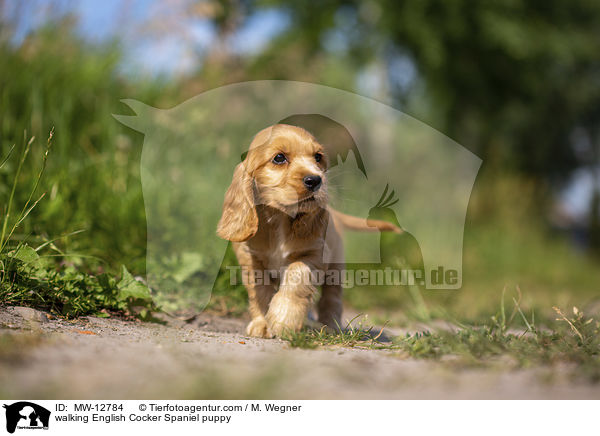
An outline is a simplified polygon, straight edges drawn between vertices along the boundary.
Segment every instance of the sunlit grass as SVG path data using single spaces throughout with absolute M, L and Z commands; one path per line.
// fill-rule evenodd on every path
M 397 357 L 434 360 L 457 366 L 492 366 L 501 358 L 505 367 L 524 368 L 535 365 L 550 366 L 561 364 L 570 365 L 569 372 L 573 377 L 600 383 L 600 322 L 584 315 L 582 311 L 574 306 L 571 316 L 554 307 L 557 319 L 544 319 L 542 323 L 537 323 L 533 311 L 529 317 L 525 315 L 517 300 L 513 300 L 508 311 L 505 307 L 505 302 L 501 301 L 500 310 L 485 323 L 480 325 L 461 324 L 450 329 L 425 330 L 404 335 L 385 342 L 379 340 L 382 334 L 381 329 L 373 333 L 374 327 L 348 325 L 342 332 L 334 332 L 324 329 L 305 329 L 298 333 L 291 333 L 284 337 L 292 347 L 311 349 L 336 346 L 393 351 Z

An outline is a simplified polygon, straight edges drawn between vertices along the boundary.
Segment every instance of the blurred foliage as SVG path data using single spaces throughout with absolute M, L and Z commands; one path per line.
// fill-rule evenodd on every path
M 123 261 L 138 271 L 143 270 L 145 229 L 143 200 L 139 179 L 139 160 L 143 137 L 123 127 L 110 114 L 124 111 L 119 99 L 134 96 L 146 101 L 158 103 L 158 95 L 167 94 L 169 87 L 156 83 L 136 83 L 135 87 L 118 77 L 116 70 L 121 55 L 117 44 L 88 46 L 75 36 L 68 19 L 55 25 L 43 28 L 15 48 L 5 40 L 0 46 L 3 65 L 0 70 L 0 155 L 5 156 L 12 145 L 22 143 L 23 134 L 45 138 L 52 127 L 56 131 L 52 153 L 40 190 L 48 193 L 43 206 L 32 210 L 31 219 L 23 223 L 20 237 L 30 234 L 55 237 L 77 230 L 84 230 L 87 235 L 62 240 L 72 254 L 80 249 L 87 254 L 118 264 Z M 16 203 L 25 204 L 37 161 L 29 158 L 18 183 Z M 11 185 L 15 162 L 9 160 L 0 171 L 0 198 L 5 198 Z M 42 142 L 35 142 L 30 155 L 41 156 Z
M 528 2 L 508 0 L 500 2 L 444 1 L 440 0 L 410 1 L 373 0 L 363 1 L 332 0 L 310 4 L 300 1 L 263 0 L 256 3 L 265 7 L 282 6 L 291 18 L 291 26 L 254 61 L 260 66 L 278 54 L 277 61 L 268 66 L 281 78 L 294 78 L 294 73 L 288 75 L 284 69 L 298 64 L 287 57 L 298 56 L 309 68 L 319 59 L 338 56 L 356 72 L 373 63 L 382 63 L 384 83 L 394 102 L 478 154 L 487 163 L 501 164 L 505 170 L 515 168 L 531 176 L 565 178 L 579 163 L 570 139 L 576 127 L 584 128 L 598 142 L 600 83 L 597 79 L 600 66 L 600 39 L 596 36 L 600 17 L 600 4 L 584 0 L 565 2 L 559 0 Z M 414 81 L 408 85 L 399 80 L 409 63 L 416 68 Z M 331 45 L 340 46 L 337 52 L 332 52 Z

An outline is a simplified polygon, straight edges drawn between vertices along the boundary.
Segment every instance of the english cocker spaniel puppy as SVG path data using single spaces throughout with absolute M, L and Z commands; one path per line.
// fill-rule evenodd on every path
M 301 329 L 320 285 L 322 289 L 318 305 L 318 321 L 332 329 L 340 326 L 342 310 L 342 289 L 338 274 L 343 268 L 343 248 L 340 230 L 347 229 L 370 231 L 401 231 L 396 225 L 382 221 L 361 219 L 340 213 L 327 206 L 327 175 L 328 161 L 325 149 L 311 134 L 302 128 L 283 124 L 277 124 L 261 131 L 254 137 L 246 157 L 235 169 L 232 182 L 225 195 L 222 216 L 218 224 L 217 233 L 221 238 L 231 241 L 241 267 L 249 298 L 249 311 L 252 318 L 246 329 L 247 335 L 265 338 L 282 335 L 287 331 L 297 331 Z M 324 276 L 335 279 L 322 281 Z

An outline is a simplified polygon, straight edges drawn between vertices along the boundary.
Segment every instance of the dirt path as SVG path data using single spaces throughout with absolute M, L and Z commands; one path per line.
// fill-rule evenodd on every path
M 542 368 L 512 371 L 499 360 L 491 369 L 457 368 L 448 363 L 409 359 L 392 352 L 336 347 L 312 350 L 292 349 L 285 341 L 247 338 L 243 333 L 244 321 L 201 314 L 190 323 L 171 319 L 167 325 L 87 317 L 72 322 L 48 318 L 46 314 L 26 308 L 0 308 L 0 396 L 12 399 L 60 399 L 73 398 L 106 399 L 184 398 L 213 399 L 272 398 L 285 399 L 348 399 L 539 398 L 600 398 L 600 385 L 571 384 L 561 368 Z

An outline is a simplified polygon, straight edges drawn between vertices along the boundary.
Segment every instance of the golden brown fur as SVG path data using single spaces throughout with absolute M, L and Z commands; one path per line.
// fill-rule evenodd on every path
M 343 268 L 343 246 L 339 232 L 343 227 L 358 230 L 401 230 L 388 222 L 364 220 L 337 212 L 327 206 L 327 157 L 324 149 L 311 134 L 301 128 L 278 123 L 259 132 L 251 143 L 247 156 L 235 169 L 232 182 L 225 196 L 222 216 L 217 229 L 218 236 L 231 241 L 240 264 L 249 274 L 245 284 L 248 292 L 251 320 L 247 327 L 247 335 L 262 337 L 281 336 L 286 330 L 297 331 L 301 328 L 318 289 L 311 273 Z M 319 322 L 333 328 L 340 325 L 342 311 L 341 284 L 323 284 L 318 309 Z M 315 190 L 306 184 L 307 177 L 320 177 L 321 183 Z M 270 280 L 265 280 L 264 271 L 282 271 Z M 273 159 L 280 154 L 286 158 L 284 163 L 276 163 Z

